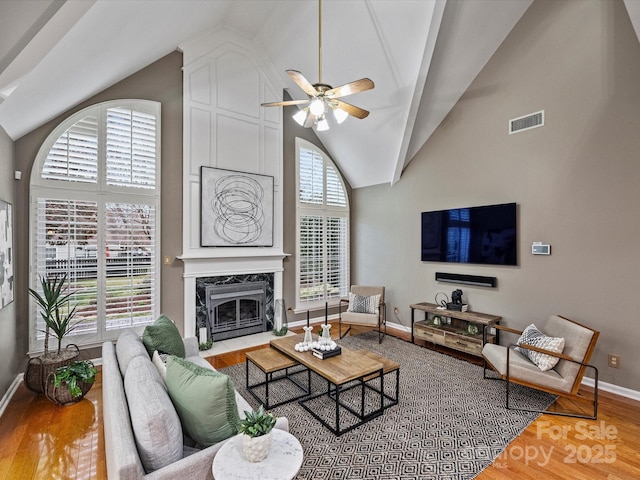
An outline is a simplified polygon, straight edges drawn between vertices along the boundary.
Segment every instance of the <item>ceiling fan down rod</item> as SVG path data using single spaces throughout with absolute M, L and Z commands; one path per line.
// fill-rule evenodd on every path
M 318 16 L 319 20 L 318 23 L 319 27 L 318 30 L 319 34 L 318 51 L 318 83 L 322 84 L 322 0 L 318 0 L 319 8 L 319 12 Z

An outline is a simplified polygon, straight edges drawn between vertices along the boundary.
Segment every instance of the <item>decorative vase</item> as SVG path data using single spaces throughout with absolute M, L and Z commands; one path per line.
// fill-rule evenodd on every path
M 273 330 L 275 335 L 280 336 L 285 335 L 288 329 L 288 324 L 285 305 L 284 299 L 276 299 L 274 306 L 274 326 Z
M 244 455 L 249 462 L 259 462 L 265 459 L 268 455 L 271 447 L 272 439 L 272 434 L 270 432 L 265 435 L 255 437 L 251 437 L 245 434 L 242 434 L 242 443 Z

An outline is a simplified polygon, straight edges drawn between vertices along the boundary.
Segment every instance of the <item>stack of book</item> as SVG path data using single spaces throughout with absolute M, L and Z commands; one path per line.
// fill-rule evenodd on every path
M 326 359 L 341 354 L 341 349 L 338 345 L 335 349 L 331 350 L 326 350 L 312 349 L 312 354 L 318 358 L 322 359 Z

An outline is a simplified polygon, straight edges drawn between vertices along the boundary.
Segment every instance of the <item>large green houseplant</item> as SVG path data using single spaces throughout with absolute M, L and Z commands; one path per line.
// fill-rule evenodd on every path
M 30 288 L 29 293 L 36 302 L 40 310 L 40 315 L 45 325 L 45 329 L 41 330 L 44 334 L 44 354 L 30 359 L 25 377 L 25 382 L 28 388 L 37 393 L 44 393 L 45 386 L 48 376 L 58 368 L 68 364 L 77 359 L 79 355 L 79 351 L 76 345 L 70 345 L 63 349 L 62 344 L 64 337 L 74 330 L 78 324 L 72 321 L 76 313 L 76 306 L 70 307 L 70 298 L 72 294 L 64 289 L 66 284 L 67 275 L 65 274 L 61 277 L 52 276 L 48 277 L 40 277 L 40 292 Z M 50 335 L 57 339 L 57 348 L 54 352 L 49 351 L 49 341 Z

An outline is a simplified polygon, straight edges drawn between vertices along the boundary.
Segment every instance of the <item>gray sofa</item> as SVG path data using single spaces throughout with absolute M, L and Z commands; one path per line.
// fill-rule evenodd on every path
M 225 441 L 200 449 L 195 446 L 193 441 L 183 434 L 176 411 L 171 402 L 160 374 L 146 350 L 139 335 L 131 330 L 123 332 L 115 345 L 111 342 L 105 342 L 102 347 L 102 388 L 105 447 L 107 471 L 109 480 L 158 479 L 213 479 L 211 467 L 215 455 Z M 195 337 L 184 339 L 185 359 L 203 367 L 213 369 L 209 363 L 199 356 L 197 341 Z M 236 401 L 239 415 L 243 419 L 245 410 L 251 410 L 251 406 L 236 391 Z M 280 417 L 275 427 L 288 431 L 288 420 Z

